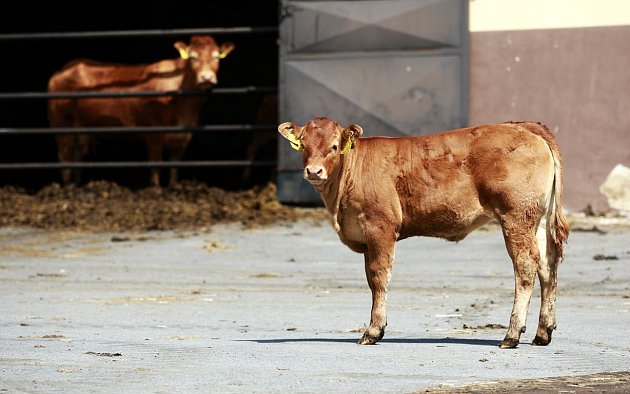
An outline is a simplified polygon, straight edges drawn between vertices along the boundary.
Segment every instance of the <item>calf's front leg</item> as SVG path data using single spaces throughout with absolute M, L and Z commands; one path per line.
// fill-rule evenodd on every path
M 394 256 L 395 243 L 395 239 L 388 239 L 388 237 L 383 237 L 372 243 L 368 243 L 368 252 L 364 253 L 366 277 L 372 294 L 372 303 L 370 323 L 363 336 L 358 343 L 362 345 L 374 344 L 384 336 L 385 327 L 387 324 L 387 313 L 386 308 L 388 285 L 390 279 Z

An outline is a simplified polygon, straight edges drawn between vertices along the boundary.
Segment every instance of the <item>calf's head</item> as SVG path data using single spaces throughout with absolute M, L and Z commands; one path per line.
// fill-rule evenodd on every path
M 194 83 L 198 88 L 205 89 L 212 87 L 218 83 L 217 75 L 219 70 L 219 64 L 220 60 L 226 57 L 234 48 L 234 44 L 230 42 L 225 42 L 219 47 L 215 41 L 211 36 L 193 36 L 188 44 L 181 41 L 176 42 L 174 45 L 179 52 L 182 59 L 187 60 L 194 75 Z
M 326 184 L 341 162 L 342 156 L 350 154 L 363 130 L 359 125 L 352 124 L 344 128 L 337 123 L 327 118 L 315 118 L 301 127 L 291 122 L 286 122 L 279 125 L 278 130 L 281 135 L 288 140 L 293 148 L 302 152 L 302 157 L 304 169 L 304 178 L 314 186 L 320 186 Z

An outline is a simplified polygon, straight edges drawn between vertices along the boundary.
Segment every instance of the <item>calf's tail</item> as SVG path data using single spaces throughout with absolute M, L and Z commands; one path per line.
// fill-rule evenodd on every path
M 547 144 L 553 157 L 554 171 L 554 179 L 552 185 L 551 196 L 547 212 L 547 227 L 548 235 L 553 241 L 556 252 L 556 259 L 561 260 L 564 256 L 564 244 L 568 240 L 569 228 L 568 222 L 564 214 L 562 205 L 563 201 L 563 183 L 562 158 L 554 136 L 544 124 L 537 123 L 537 127 L 528 129 L 543 138 Z
M 552 189 L 552 194 L 550 204 L 550 208 L 547 213 L 548 232 L 553 240 L 556 250 L 556 257 L 561 260 L 564 256 L 564 243 L 567 241 L 569 233 L 569 226 L 566 218 L 563 212 L 562 203 L 563 196 L 562 175 L 562 165 L 559 151 L 550 146 L 554 162 L 554 179 Z

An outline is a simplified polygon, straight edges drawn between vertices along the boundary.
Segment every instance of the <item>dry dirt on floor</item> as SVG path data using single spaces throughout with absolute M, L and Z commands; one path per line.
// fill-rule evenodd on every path
M 245 191 L 231 192 L 194 182 L 183 182 L 172 188 L 148 188 L 134 191 L 114 183 L 103 181 L 94 181 L 82 186 L 61 186 L 55 183 L 43 188 L 35 193 L 28 193 L 23 189 L 7 186 L 0 188 L 0 227 L 23 226 L 43 229 L 81 231 L 97 231 L 199 230 L 220 223 L 239 222 L 248 227 L 305 219 L 322 220 L 325 216 L 323 209 L 304 208 L 282 205 L 276 199 L 276 189 L 274 184 Z
M 594 393 L 623 394 L 630 392 L 630 372 L 613 372 L 609 373 L 602 373 L 590 375 L 521 380 L 496 382 L 470 385 L 457 387 L 440 386 L 417 392 L 422 392 L 440 394 L 465 393 L 484 393 L 488 394 L 497 393 L 573 393 L 581 394 Z

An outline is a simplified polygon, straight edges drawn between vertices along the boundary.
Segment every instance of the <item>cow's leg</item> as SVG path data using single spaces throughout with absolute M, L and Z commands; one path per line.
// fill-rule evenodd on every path
M 538 268 L 538 276 L 541 287 L 541 303 L 538 327 L 535 339 L 533 341 L 533 345 L 548 345 L 551 341 L 552 333 L 556 326 L 556 311 L 557 279 L 558 261 L 555 244 L 551 236 L 547 230 L 547 221 L 543 219 L 537 230 L 537 239 L 540 256 L 540 260 Z
M 358 343 L 363 345 L 375 343 L 383 337 L 387 320 L 386 304 L 388 287 L 394 258 L 395 245 L 394 230 L 389 234 L 384 234 L 381 236 L 373 236 L 372 240 L 368 240 L 368 252 L 364 254 L 366 276 L 372 295 L 372 303 L 370 323 L 363 336 Z
M 93 152 L 94 136 L 86 135 L 78 135 L 75 141 L 74 156 L 73 162 L 80 162 L 89 157 Z M 78 185 L 82 179 L 82 170 L 76 168 L 73 172 L 74 183 L 75 181 Z
M 187 148 L 192 136 L 191 134 L 179 134 L 172 136 L 167 136 L 166 146 L 168 150 L 169 156 L 169 160 L 174 161 L 180 161 L 184 158 Z M 178 171 L 177 167 L 171 167 L 170 171 L 169 184 L 171 187 L 177 184 L 178 180 Z
M 254 134 L 251 141 L 246 150 L 245 157 L 246 161 L 254 161 L 258 155 L 267 144 L 275 140 L 276 131 L 262 131 Z M 245 166 L 243 170 L 241 181 L 241 186 L 246 187 L 251 184 L 251 180 L 252 166 Z
M 161 162 L 163 158 L 164 142 L 163 136 L 159 133 L 153 133 L 145 136 L 145 143 L 146 141 L 148 161 Z M 150 182 L 151 186 L 160 186 L 160 168 L 150 168 Z
M 527 313 L 534 287 L 535 275 L 539 265 L 540 256 L 537 245 L 535 232 L 536 224 L 528 225 L 524 223 L 522 219 L 514 221 L 502 221 L 503 232 L 507 250 L 512 260 L 515 277 L 515 289 L 514 302 L 509 325 L 505 338 L 500 344 L 500 348 L 514 348 L 518 345 L 521 334 L 525 332 Z M 511 223 L 518 223 L 518 225 L 512 227 Z
M 56 139 L 58 154 L 58 159 L 60 163 L 67 163 L 71 162 L 75 159 L 77 148 L 77 137 L 72 135 L 57 135 Z M 72 182 L 72 170 L 67 168 L 61 170 L 61 176 L 63 184 L 67 185 Z
M 258 152 L 261 147 L 259 138 L 257 138 L 257 134 L 255 134 L 252 140 L 246 149 L 245 158 L 246 161 L 254 161 Z M 242 187 L 246 187 L 249 183 L 251 175 L 251 166 L 245 166 L 242 173 L 241 182 Z

